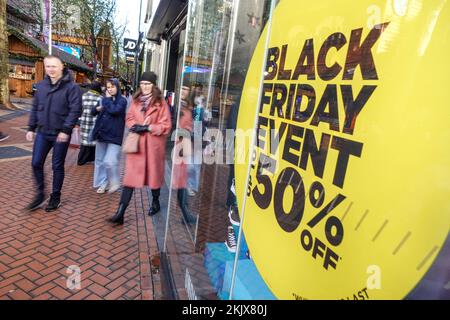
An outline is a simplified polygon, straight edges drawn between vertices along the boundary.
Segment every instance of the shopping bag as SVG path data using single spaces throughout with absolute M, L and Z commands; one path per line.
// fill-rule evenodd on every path
M 79 126 L 75 126 L 72 131 L 70 142 L 70 147 L 75 148 L 79 148 L 80 146 L 80 137 L 81 133 L 80 132 L 80 128 Z

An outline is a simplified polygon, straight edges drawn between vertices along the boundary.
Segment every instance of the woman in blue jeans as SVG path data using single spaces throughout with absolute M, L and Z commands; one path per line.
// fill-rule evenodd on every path
M 109 79 L 106 84 L 106 93 L 100 106 L 94 107 L 92 111 L 93 116 L 98 115 L 95 126 L 93 130 L 93 140 L 96 140 L 95 164 L 94 177 L 94 188 L 98 188 L 96 193 L 105 193 L 106 191 L 112 193 L 119 189 L 120 185 L 119 164 L 120 156 L 125 124 L 125 117 L 127 104 L 127 100 L 121 95 L 120 86 L 117 79 Z

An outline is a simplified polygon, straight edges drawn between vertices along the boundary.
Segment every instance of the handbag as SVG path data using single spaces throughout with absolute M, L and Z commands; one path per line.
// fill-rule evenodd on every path
M 129 132 L 126 137 L 123 143 L 122 147 L 122 151 L 125 153 L 137 153 L 139 150 L 139 142 L 140 134 L 132 132 Z M 144 125 L 148 124 L 146 122 L 149 118 L 148 116 L 144 121 Z
M 122 147 L 122 151 L 125 153 L 137 153 L 139 150 L 139 134 L 133 132 L 129 132 L 125 139 L 125 140 Z

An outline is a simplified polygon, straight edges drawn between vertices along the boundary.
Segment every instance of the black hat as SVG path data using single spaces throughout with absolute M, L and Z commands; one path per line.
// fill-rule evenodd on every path
M 101 94 L 102 92 L 102 90 L 100 82 L 96 81 L 93 81 L 90 85 L 90 89 L 97 92 L 97 93 Z
M 144 72 L 141 76 L 140 81 L 148 81 L 156 85 L 157 75 L 155 73 L 150 71 L 151 72 Z

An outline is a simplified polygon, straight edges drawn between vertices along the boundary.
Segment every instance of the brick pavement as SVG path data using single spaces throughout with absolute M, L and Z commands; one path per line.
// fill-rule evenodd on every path
M 226 188 L 228 178 L 229 168 L 224 165 L 203 165 L 201 177 L 202 182 L 199 191 L 195 197 L 189 197 L 189 206 L 192 212 L 199 216 L 198 225 L 184 225 L 181 221 L 181 210 L 178 205 L 176 195 L 172 195 L 170 203 L 170 218 L 168 222 L 168 231 L 166 241 L 167 255 L 171 268 L 174 288 L 179 299 L 189 299 L 186 289 L 186 280 L 188 271 L 191 284 L 198 299 L 217 300 L 216 290 L 212 286 L 204 264 L 204 257 L 203 253 L 206 243 L 225 242 L 226 229 L 229 222 L 225 205 L 227 193 Z
M 0 300 L 23 299 L 45 300 L 50 299 L 86 299 L 90 300 L 105 299 L 163 299 L 159 269 L 159 256 L 152 222 L 145 213 L 149 206 L 148 192 L 140 190 L 134 196 L 126 215 L 124 226 L 114 226 L 104 221 L 114 213 L 119 199 L 119 193 L 98 195 L 92 187 L 93 164 L 77 167 L 76 162 L 78 150 L 70 147 L 66 162 L 66 176 L 62 193 L 62 206 L 57 212 L 46 213 L 41 209 L 31 213 L 21 209 L 32 200 L 34 193 L 29 155 L 6 159 L 0 159 Z M 13 146 L 25 150 L 31 150 L 32 144 L 25 142 L 25 126 L 28 116 L 24 115 L 0 122 L 1 129 L 11 135 L 9 139 L 0 143 L 0 149 L 5 146 Z M 81 289 L 69 289 L 66 282 L 72 274 L 68 273 L 68 267 L 74 265 L 81 269 Z M 51 161 L 46 161 L 47 192 L 51 184 Z

